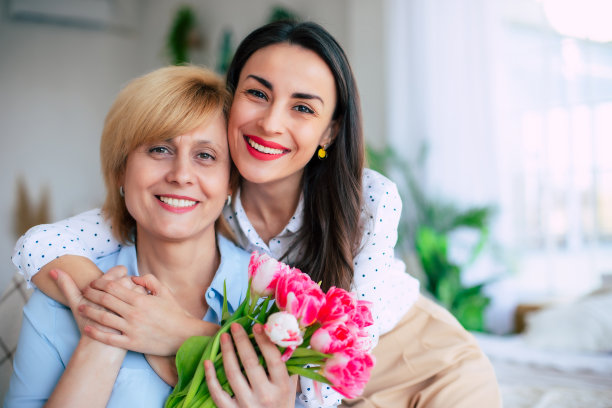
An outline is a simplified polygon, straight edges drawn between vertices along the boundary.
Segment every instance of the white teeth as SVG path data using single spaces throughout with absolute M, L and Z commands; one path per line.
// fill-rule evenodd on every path
M 196 204 L 196 201 L 181 199 L 172 198 L 163 196 L 159 196 L 159 200 L 171 206 L 176 207 L 188 207 L 192 206 Z
M 247 138 L 249 145 L 260 152 L 268 154 L 282 154 L 284 150 L 265 147 L 255 142 L 251 139 L 247 137 Z

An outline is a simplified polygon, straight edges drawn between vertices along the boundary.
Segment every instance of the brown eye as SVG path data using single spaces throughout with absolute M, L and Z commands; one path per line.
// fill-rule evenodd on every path
M 164 153 L 169 153 L 169 149 L 163 146 L 152 146 L 154 147 L 149 148 L 148 152 L 151 153 L 163 154 Z
M 298 105 L 294 107 L 294 111 L 295 110 L 299 112 L 312 114 L 315 112 L 307 106 L 303 105 Z
M 246 91 L 246 93 L 255 97 L 258 98 L 266 100 L 268 99 L 265 93 L 259 90 L 255 89 L 250 89 Z

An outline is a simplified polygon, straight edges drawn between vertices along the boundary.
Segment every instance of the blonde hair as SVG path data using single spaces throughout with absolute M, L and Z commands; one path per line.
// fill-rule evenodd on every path
M 124 200 L 119 191 L 119 181 L 125 170 L 128 155 L 141 145 L 169 139 L 189 132 L 217 116 L 222 111 L 227 121 L 231 99 L 223 81 L 218 75 L 206 69 L 194 66 L 172 66 L 159 69 L 131 81 L 121 90 L 106 117 L 101 139 L 100 152 L 101 165 L 107 192 L 102 214 L 110 221 L 113 234 L 123 244 L 133 242 L 136 223 L 126 208 Z M 227 236 L 229 229 L 221 214 L 216 223 L 217 230 Z M 236 171 L 232 164 L 232 172 Z

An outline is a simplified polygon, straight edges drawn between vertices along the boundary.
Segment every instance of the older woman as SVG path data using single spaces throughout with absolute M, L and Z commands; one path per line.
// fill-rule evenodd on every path
M 121 264 L 136 283 L 160 292 L 156 296 L 138 295 L 141 302 L 150 302 L 153 318 L 156 302 L 176 303 L 172 309 L 182 311 L 171 318 L 160 317 L 164 324 L 183 331 L 188 324 L 191 334 L 199 330 L 193 327 L 200 322 L 200 334 L 214 333 L 220 320 L 225 280 L 230 310 L 238 306 L 246 292 L 248 254 L 220 235 L 215 225 L 225 222 L 220 215 L 231 190 L 229 185 L 231 165 L 226 133 L 226 117 L 230 98 L 222 81 L 209 71 L 194 67 L 170 67 L 160 69 L 133 81 L 122 90 L 107 116 L 101 142 L 101 158 L 107 193 L 102 213 L 112 226 L 114 237 L 123 244 L 119 251 L 96 260 L 96 264 L 103 272 L 112 269 L 108 281 L 121 276 Z M 35 290 L 24 310 L 24 320 L 14 364 L 14 372 L 5 403 L 7 407 L 42 406 L 46 401 L 51 406 L 90 406 L 145 407 L 162 406 L 171 389 L 152 369 L 142 354 L 103 344 L 81 333 L 85 322 L 75 322 L 73 315 L 85 302 L 66 274 L 55 271 L 55 277 L 69 294 L 68 301 L 73 311 Z M 280 359 L 278 349 L 262 335 L 256 338 L 265 357 Z M 295 397 L 295 387 L 285 370 L 280 388 L 291 406 Z M 239 351 L 248 339 L 237 332 L 235 339 Z M 127 291 L 136 289 L 128 287 L 110 283 Z M 125 310 L 114 310 L 119 320 Z

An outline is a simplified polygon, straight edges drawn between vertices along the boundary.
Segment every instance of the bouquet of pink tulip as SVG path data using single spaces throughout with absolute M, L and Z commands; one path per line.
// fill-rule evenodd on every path
M 215 336 L 196 336 L 185 341 L 178 351 L 176 357 L 178 383 L 166 402 L 165 408 L 214 407 L 205 380 L 203 361 L 209 360 L 214 363 L 217 376 L 225 391 L 233 395 L 223 369 L 222 355 L 219 351 L 221 333 L 227 332 L 232 323 L 240 323 L 250 335 L 254 323 L 262 323 L 266 334 L 281 350 L 288 372 L 328 384 L 347 398 L 354 398 L 362 393 L 375 361 L 369 353 L 370 343 L 365 328 L 373 323 L 368 302 L 357 300 L 355 294 L 332 286 L 326 294 L 307 274 L 264 255 L 254 252 L 251 256 L 249 267 L 249 289 L 244 301 L 231 316 L 224 301 L 221 328 Z

